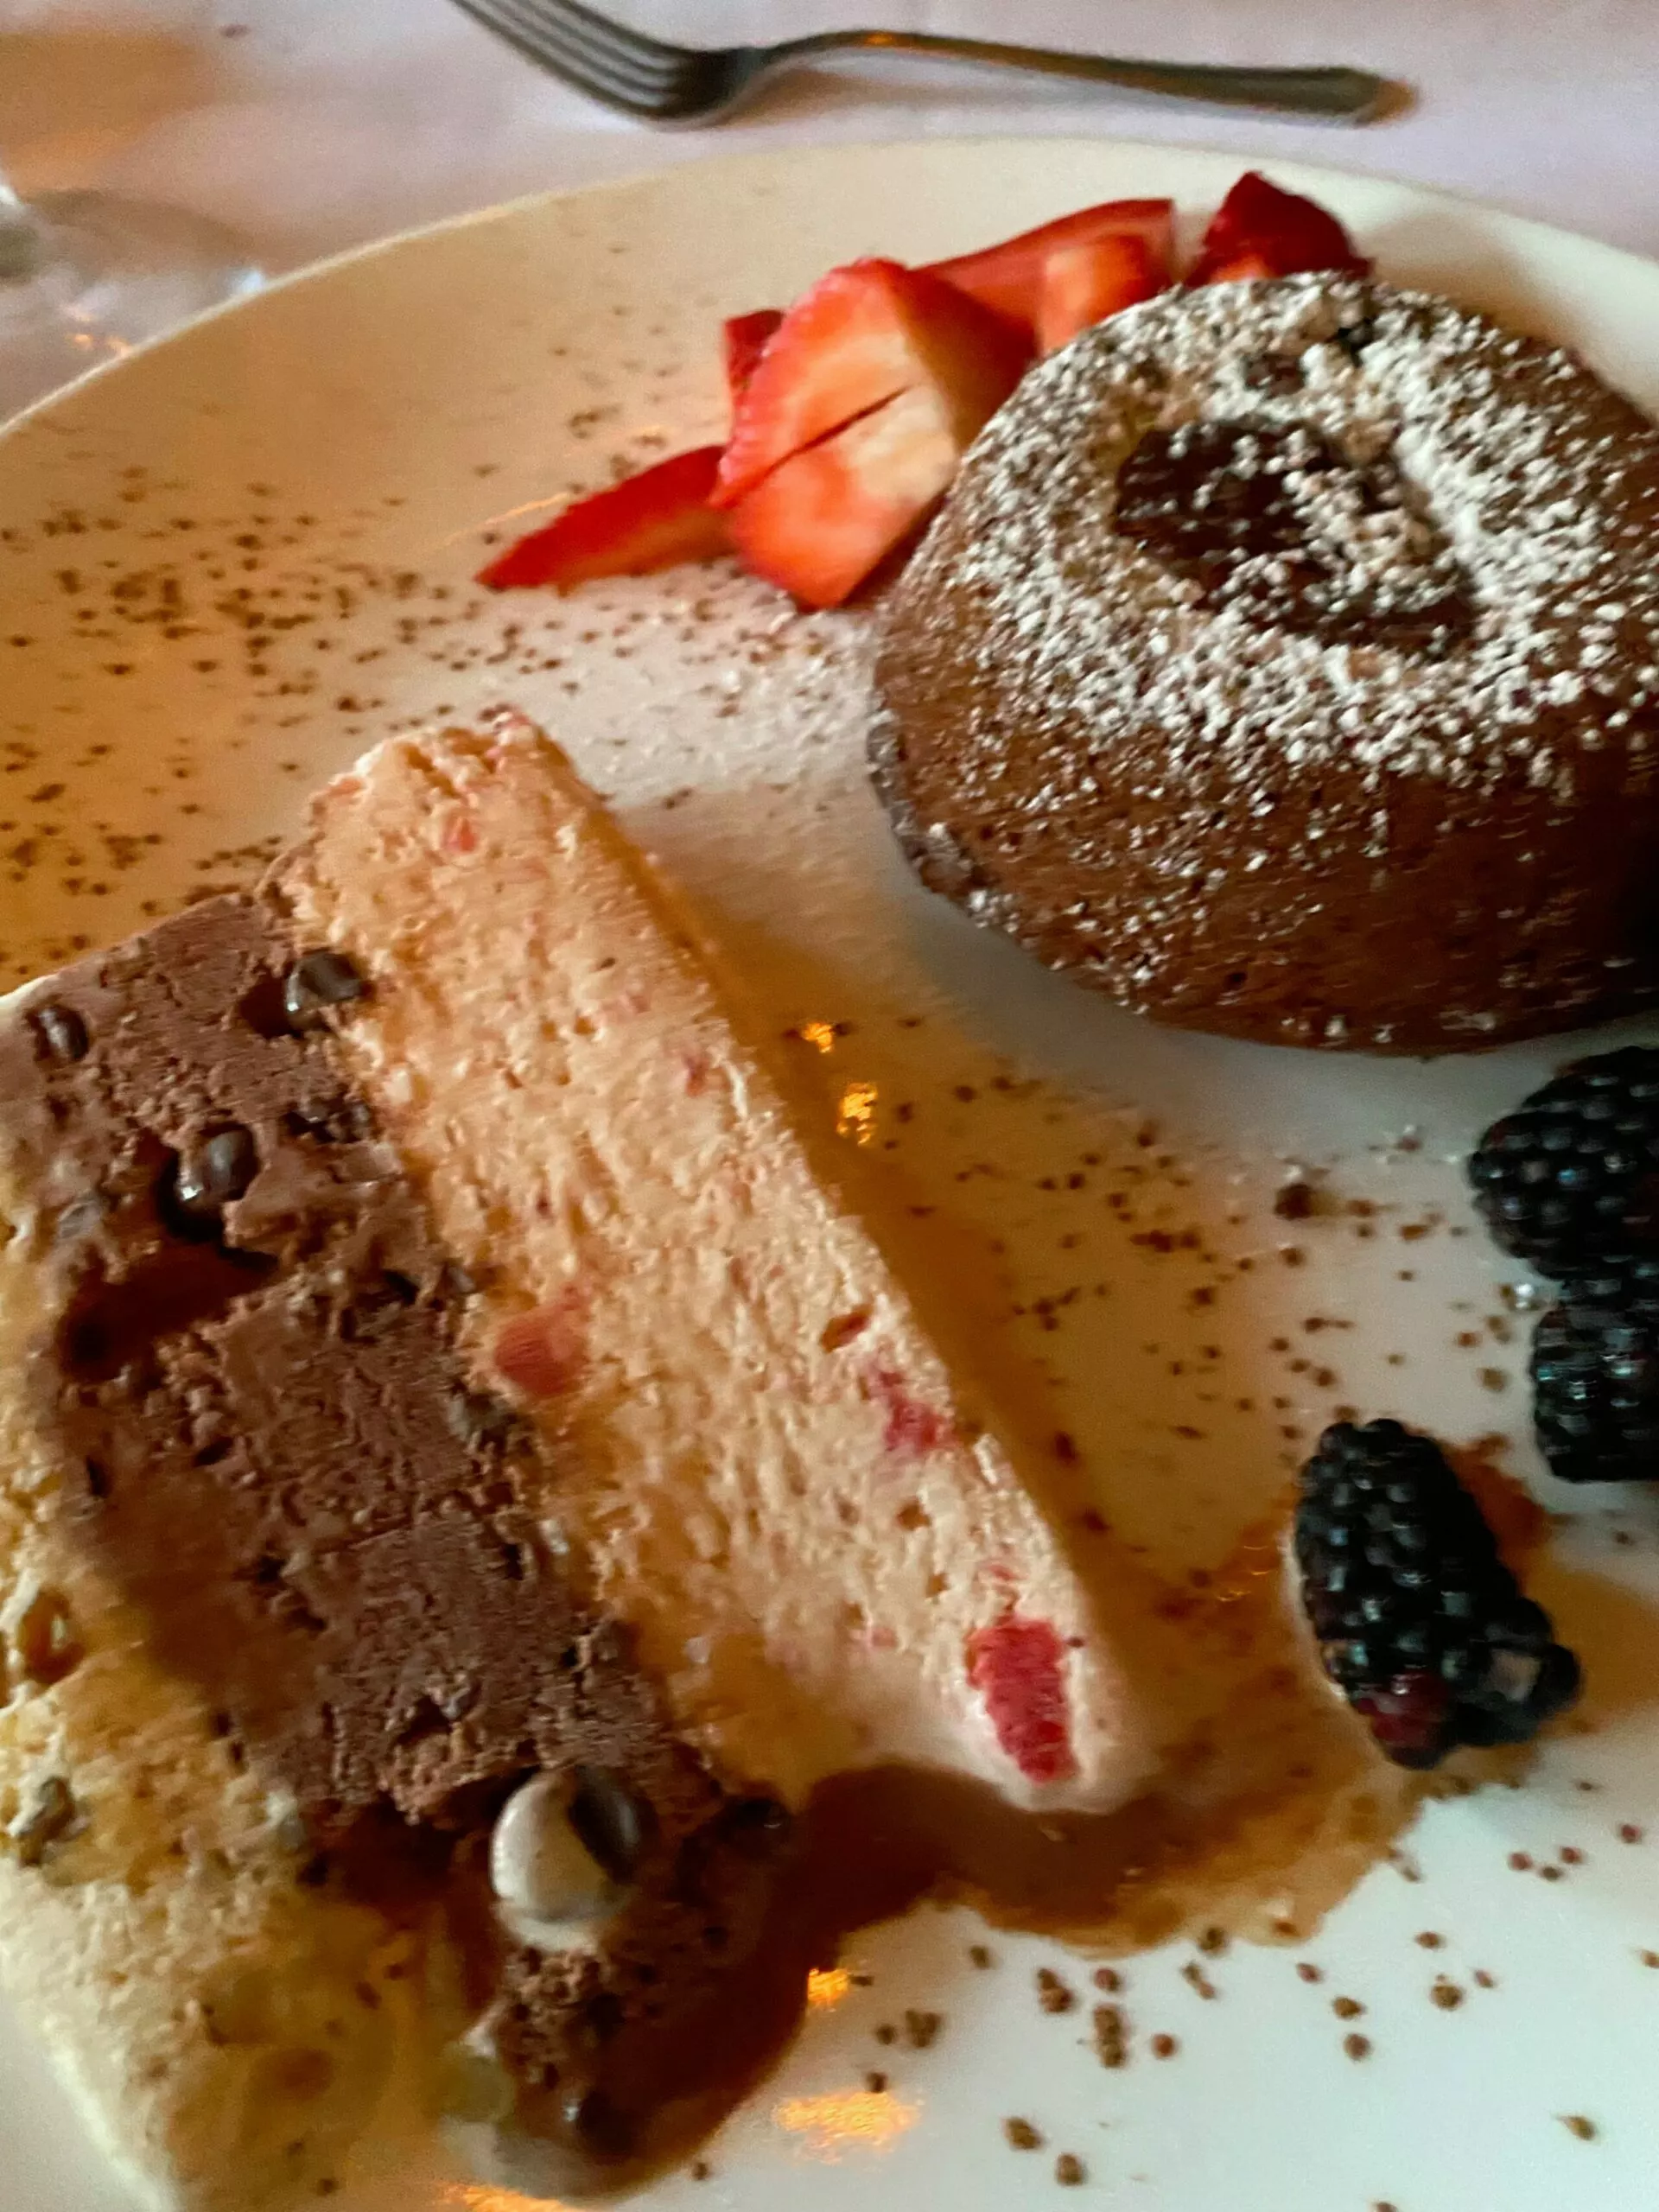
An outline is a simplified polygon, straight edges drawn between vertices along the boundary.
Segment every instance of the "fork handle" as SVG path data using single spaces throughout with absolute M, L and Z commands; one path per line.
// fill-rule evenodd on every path
M 1191 64 L 1108 57 L 918 32 L 850 29 L 804 36 L 766 49 L 768 64 L 847 50 L 899 52 L 1024 70 L 1199 102 L 1363 123 L 1383 112 L 1395 87 L 1387 79 L 1352 67 L 1255 67 Z

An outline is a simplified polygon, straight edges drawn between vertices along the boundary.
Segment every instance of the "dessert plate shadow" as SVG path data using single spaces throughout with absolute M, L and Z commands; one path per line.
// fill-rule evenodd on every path
M 942 1911 L 863 1936 L 820 1986 L 794 2052 L 690 2170 L 653 2184 L 651 2212 L 1024 2208 L 1050 2203 L 1063 2157 L 1081 2167 L 1080 2198 L 1173 2212 L 1272 2205 L 1276 2212 L 1624 2212 L 1651 2199 L 1659 2144 L 1650 2058 L 1659 2031 L 1659 1501 L 1549 1484 L 1526 1438 L 1527 1290 L 1478 1232 L 1458 1163 L 1481 1124 L 1584 1042 L 1555 1040 L 1433 1065 L 1309 1056 L 1152 1029 L 1060 982 L 918 893 L 899 861 L 861 772 L 862 616 L 804 615 L 720 564 L 552 597 L 486 595 L 469 581 L 486 550 L 575 491 L 723 430 L 719 319 L 791 296 L 831 264 L 868 252 L 924 261 L 1096 200 L 1166 193 L 1201 213 L 1237 174 L 1238 158 L 1099 141 L 946 142 L 723 162 L 493 211 L 327 264 L 92 378 L 0 439 L 0 936 L 5 987 L 256 868 L 296 825 L 305 793 L 380 735 L 512 700 L 548 726 L 704 907 L 820 1115 L 866 1156 L 876 1202 L 905 1215 L 923 1267 L 959 1268 L 982 1325 L 1077 1452 L 1103 1512 L 1175 1573 L 1210 1568 L 1264 1512 L 1338 1408 L 1396 1414 L 1497 1458 L 1560 1515 L 1536 1587 L 1586 1658 L 1591 1693 L 1519 1784 L 1439 1802 L 1313 1935 L 1201 1958 L 1187 1941 L 1116 1961 L 1129 2063 L 1103 2067 L 1092 2023 L 1094 1961 Z M 1541 226 L 1388 182 L 1275 164 L 1274 176 L 1333 206 L 1391 279 L 1425 283 L 1573 344 L 1640 401 L 1659 407 L 1659 268 Z M 19 2028 L 0 2016 L 0 2115 L 10 2212 L 111 2212 L 125 2200 Z M 531 2200 L 462 2182 L 432 2155 L 337 2196 L 341 2212 L 511 2212 Z M 1274 1206 L 1293 1172 L 1316 1193 L 1301 1218 Z M 1041 2005 L 1037 1969 L 1057 1973 L 1074 2002 Z

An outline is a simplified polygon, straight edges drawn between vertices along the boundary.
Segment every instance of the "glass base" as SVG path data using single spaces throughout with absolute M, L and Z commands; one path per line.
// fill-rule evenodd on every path
M 258 289 L 264 277 L 232 233 L 195 213 L 79 189 L 42 195 L 18 209 L 0 206 L 0 420 L 75 378 L 211 308 Z

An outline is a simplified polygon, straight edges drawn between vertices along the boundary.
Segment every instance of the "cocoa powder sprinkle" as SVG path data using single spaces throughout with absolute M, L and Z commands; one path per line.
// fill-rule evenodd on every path
M 1126 2022 L 1122 2009 L 1115 2005 L 1095 2007 L 1092 2017 L 1094 2048 L 1101 2064 L 1107 2069 L 1120 2069 L 1127 2063 L 1128 2047 Z

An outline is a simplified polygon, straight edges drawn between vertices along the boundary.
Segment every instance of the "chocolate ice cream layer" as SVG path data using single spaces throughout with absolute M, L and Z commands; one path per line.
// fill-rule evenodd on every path
M 466 1942 L 477 1999 L 502 2008 L 501 2057 L 524 2060 L 538 2122 L 614 2156 L 634 2149 L 635 2120 L 600 2090 L 604 2054 L 649 1992 L 654 2016 L 723 1978 L 763 1900 L 788 1824 L 767 1800 L 737 1805 L 675 1735 L 631 1656 L 627 1632 L 594 1611 L 521 1501 L 524 1484 L 556 1484 L 546 1449 L 502 1401 L 470 1388 L 452 1344 L 457 1312 L 473 1288 L 438 1247 L 397 1158 L 343 1078 L 332 1025 L 350 1019 L 365 986 L 342 957 L 290 942 L 273 904 L 251 897 L 213 899 L 23 995 L 0 1031 L 0 1080 L 18 1185 L 35 1203 L 21 1227 L 40 1250 L 48 1319 L 33 1381 L 40 1419 L 72 1474 L 56 1502 L 78 1545 L 144 1612 L 151 1656 L 197 1686 L 221 1730 L 290 1798 L 315 1857 L 308 1879 L 334 1878 L 378 1903 L 441 1894 Z M 548 1838 L 520 1819 L 518 1864 L 486 1866 L 490 1831 L 513 1791 L 550 1776 L 531 1809 L 564 1828 L 551 1897 L 518 1895 L 526 1863 L 547 1870 Z M 723 1897 L 720 1941 L 707 1941 L 710 1887 Z M 506 1915 L 485 1910 L 492 1870 Z

